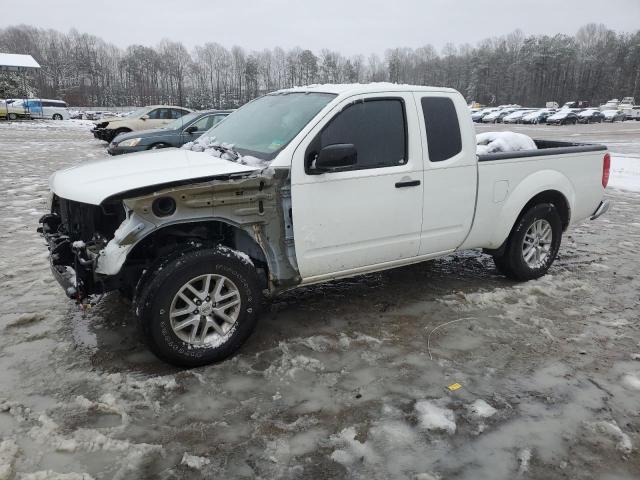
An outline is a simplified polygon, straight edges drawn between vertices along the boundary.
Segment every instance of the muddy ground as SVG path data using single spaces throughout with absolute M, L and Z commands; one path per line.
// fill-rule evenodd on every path
M 462 253 L 419 265 L 298 290 L 276 300 L 241 353 L 224 363 L 188 371 L 175 370 L 154 358 L 138 340 L 129 305 L 117 295 L 105 296 L 85 315 L 65 297 L 49 273 L 46 248 L 34 230 L 46 200 L 48 175 L 59 168 L 106 155 L 103 144 L 92 138 L 85 123 L 69 122 L 0 123 L 0 478 L 121 479 L 275 478 L 542 479 L 635 479 L 640 477 L 640 282 L 637 273 L 640 256 L 640 194 L 611 190 L 614 207 L 605 217 L 571 230 L 563 239 L 559 257 L 546 278 L 518 285 L 496 274 L 490 258 L 477 252 Z M 613 151 L 640 159 L 640 122 L 569 127 L 511 127 L 535 137 L 607 142 Z M 456 382 L 462 387 L 451 392 L 447 387 Z

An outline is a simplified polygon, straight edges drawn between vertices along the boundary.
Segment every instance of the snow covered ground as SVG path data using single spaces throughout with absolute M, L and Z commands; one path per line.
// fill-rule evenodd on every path
M 629 191 L 640 192 L 640 158 L 637 156 L 623 156 L 617 155 L 612 157 L 611 166 L 611 176 L 609 185 L 611 188 Z
M 535 138 L 574 138 L 587 132 L 610 144 L 615 154 L 609 197 L 614 203 L 607 216 L 574 229 L 564 237 L 559 258 L 546 278 L 522 284 L 507 281 L 493 270 L 490 258 L 473 251 L 428 263 L 291 292 L 275 301 L 241 354 L 221 364 L 183 372 L 159 363 L 138 340 L 128 303 L 110 294 L 84 315 L 69 302 L 48 271 L 46 248 L 34 230 L 46 200 L 49 173 L 82 160 L 106 156 L 103 144 L 93 139 L 82 122 L 0 123 L 0 419 L 0 479 L 152 479 L 243 478 L 469 479 L 478 480 L 571 478 L 620 480 L 640 478 L 640 279 L 636 273 L 640 257 L 639 128 L 626 124 L 552 128 L 535 126 L 523 132 Z

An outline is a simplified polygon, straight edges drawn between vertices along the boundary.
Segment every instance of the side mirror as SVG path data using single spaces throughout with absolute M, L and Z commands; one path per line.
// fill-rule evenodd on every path
M 188 134 L 192 134 L 198 130 L 197 126 L 193 125 L 191 125 L 185 129 L 184 132 Z
M 357 164 L 357 150 L 353 144 L 332 144 L 321 149 L 315 161 L 315 165 L 311 167 L 319 172 L 335 170 L 340 168 L 349 167 Z
M 145 121 L 149 119 L 150 118 L 149 115 L 146 114 L 140 117 L 141 119 L 141 120 Z

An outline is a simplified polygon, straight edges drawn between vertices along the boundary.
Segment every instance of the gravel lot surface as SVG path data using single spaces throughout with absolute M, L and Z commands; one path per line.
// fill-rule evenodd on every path
M 173 369 L 155 359 L 138 340 L 129 304 L 117 295 L 106 295 L 85 315 L 67 298 L 49 273 L 45 243 L 35 232 L 47 195 L 47 178 L 54 170 L 105 155 L 104 144 L 92 139 L 86 122 L 0 123 L 0 435 L 0 478 L 47 479 L 347 478 L 472 479 L 640 479 L 640 277 L 640 193 L 609 190 L 614 206 L 605 217 L 570 230 L 563 239 L 559 257 L 546 278 L 526 283 L 512 283 L 495 272 L 491 259 L 474 250 L 414 266 L 298 290 L 277 299 L 239 355 L 223 363 L 189 371 Z M 640 160 L 640 121 L 613 125 L 508 127 L 538 138 L 605 142 L 616 153 Z M 479 125 L 478 131 L 506 129 Z M 462 386 L 453 392 L 446 387 L 456 383 Z

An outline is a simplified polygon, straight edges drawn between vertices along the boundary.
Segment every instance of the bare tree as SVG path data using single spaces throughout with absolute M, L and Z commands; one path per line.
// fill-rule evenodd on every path
M 612 97 L 633 96 L 640 99 L 640 31 L 632 33 L 616 33 L 603 25 L 587 24 L 574 35 L 526 35 L 517 30 L 503 37 L 486 39 L 474 46 L 447 44 L 439 54 L 430 44 L 416 49 L 389 47 L 382 60 L 378 55 L 344 57 L 340 52 L 324 49 L 317 53 L 297 47 L 285 51 L 281 47 L 248 52 L 238 45 L 228 49 L 213 41 L 197 47 L 190 54 L 181 42 L 165 40 L 155 47 L 136 45 L 121 49 L 94 36 L 73 30 L 66 34 L 23 25 L 0 29 L 0 51 L 33 55 L 43 68 L 30 79 L 30 95 L 65 98 L 71 105 L 128 106 L 165 102 L 200 108 L 210 107 L 223 108 L 236 107 L 264 93 L 297 84 L 380 81 L 454 87 L 469 99 L 488 104 L 511 103 L 538 105 L 548 100 L 562 101 L 580 99 L 598 103 Z M 4 96 L 18 96 L 24 89 L 7 75 L 0 75 Z

